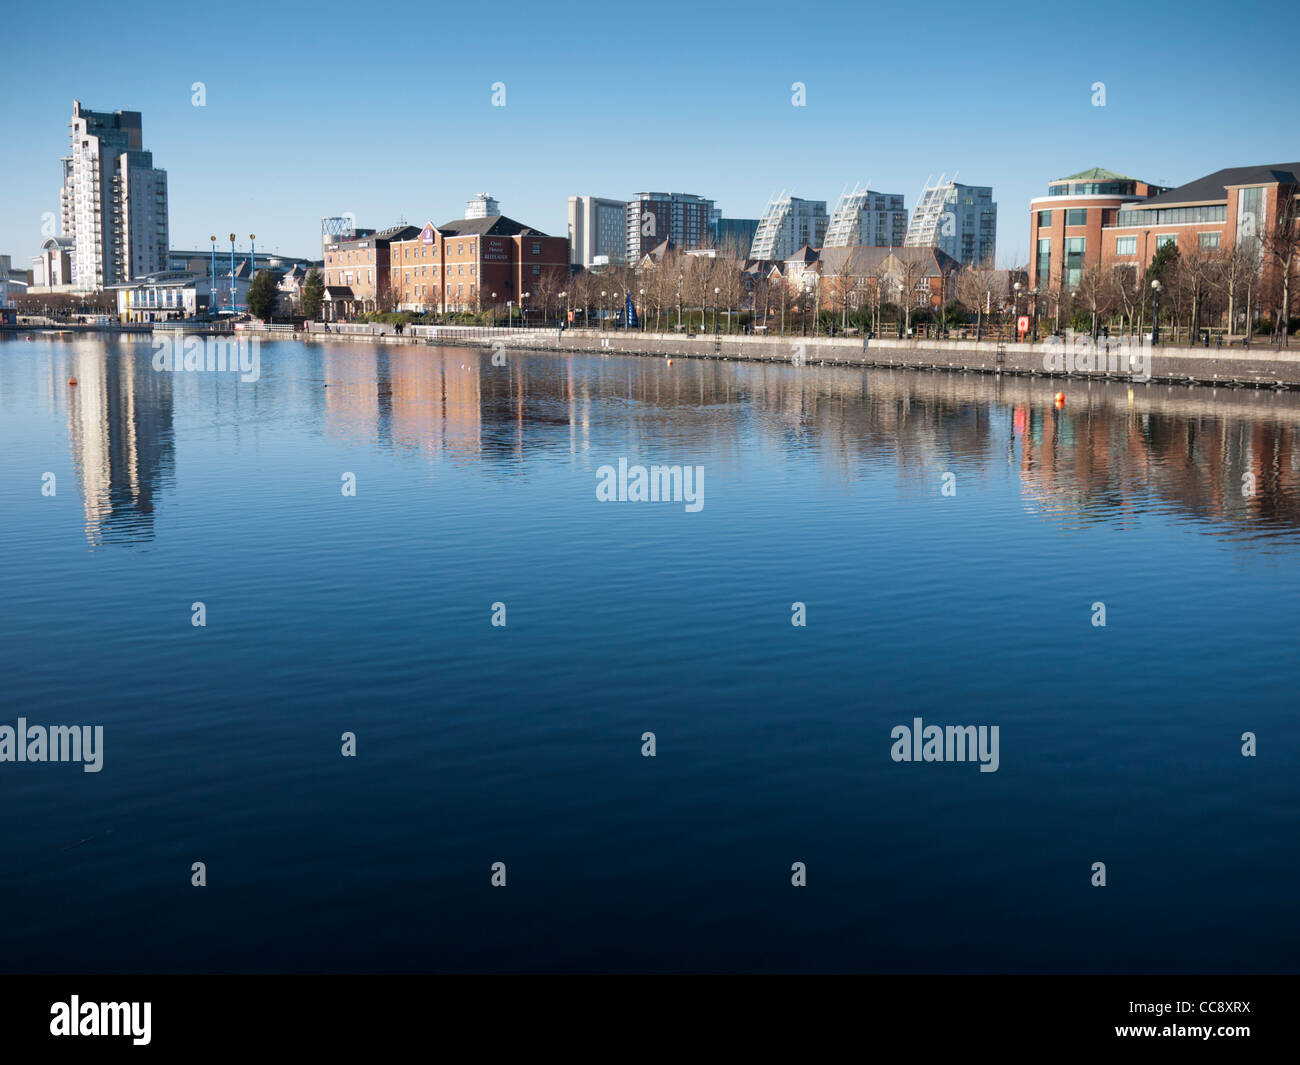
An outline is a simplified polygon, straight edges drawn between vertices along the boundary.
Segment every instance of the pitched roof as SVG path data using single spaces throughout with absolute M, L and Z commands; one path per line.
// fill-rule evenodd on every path
M 398 241 L 408 239 L 412 236 L 418 235 L 421 231 L 420 227 L 404 224 L 398 224 L 372 233 L 374 241 Z
M 1137 209 L 1219 201 L 1227 201 L 1227 185 L 1245 185 L 1281 183 L 1286 184 L 1300 184 L 1300 162 L 1225 168 L 1178 187 L 1142 203 L 1131 205 L 1131 209 Z
M 936 277 L 943 273 L 950 273 L 960 268 L 961 263 L 941 250 L 931 247 L 897 247 L 858 246 L 854 247 L 824 248 L 821 253 L 820 269 L 822 276 L 833 276 L 846 270 L 853 277 L 879 277 L 897 270 L 905 263 L 919 262 L 921 266 L 921 277 Z
M 435 227 L 444 237 L 453 236 L 475 236 L 498 235 L 547 236 L 545 234 L 503 215 L 496 215 L 483 218 L 453 220 Z
M 1095 167 L 1065 177 L 1056 179 L 1051 183 L 1067 181 L 1133 181 L 1140 180 L 1120 174 L 1103 168 Z

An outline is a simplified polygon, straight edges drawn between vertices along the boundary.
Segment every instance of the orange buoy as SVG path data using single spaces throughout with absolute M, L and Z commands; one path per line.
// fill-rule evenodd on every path
M 78 383 L 76 377 L 71 377 L 68 382 L 69 386 L 77 386 Z
M 1058 408 L 1065 406 L 1065 395 L 1062 391 L 1055 394 L 1055 404 Z
M 668 359 L 668 365 L 672 367 L 674 360 L 670 359 Z

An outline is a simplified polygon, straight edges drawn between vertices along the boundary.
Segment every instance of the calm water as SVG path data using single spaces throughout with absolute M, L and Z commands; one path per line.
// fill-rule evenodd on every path
M 504 368 L 476 350 L 263 344 L 260 379 L 154 372 L 148 342 L 0 341 L 0 723 L 103 724 L 104 767 L 0 762 L 0 971 L 334 971 L 447 970 L 1296 971 L 1300 948 L 1295 638 L 1300 600 L 1300 396 L 1072 382 L 1058 412 L 1052 384 L 974 376 L 513 354 Z M 596 502 L 597 468 L 619 460 L 703 466 L 705 506 Z M 892 762 L 890 730 L 912 722 L 999 725 L 1001 766 Z M 208 887 L 190 887 L 192 861 L 207 863 Z M 340 733 L 357 733 L 357 758 L 340 756 Z M 790 886 L 794 861 L 807 863 L 808 888 Z M 490 887 L 494 861 L 507 863 L 508 887 Z M 1258 757 L 1241 756 L 1242 732 L 1258 735 Z M 1093 862 L 1106 862 L 1108 886 L 1090 886 Z M 656 733 L 657 757 L 641 757 L 642 732 Z M 807 627 L 791 626 L 793 602 L 806 603 Z M 1106 627 L 1092 625 L 1092 603 L 1106 603 Z

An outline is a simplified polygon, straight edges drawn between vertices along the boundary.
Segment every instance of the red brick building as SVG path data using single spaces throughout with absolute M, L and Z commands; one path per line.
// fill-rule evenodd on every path
M 1119 211 L 1116 219 L 1102 234 L 1102 266 L 1131 264 L 1144 271 L 1161 245 L 1172 241 L 1183 255 L 1191 251 L 1214 252 L 1233 248 L 1244 242 L 1255 242 L 1274 228 L 1285 205 L 1300 193 L 1300 162 L 1226 168 Z M 1262 263 L 1266 277 L 1270 271 L 1267 262 Z
M 567 237 L 551 237 L 500 214 L 484 218 L 462 219 L 438 225 L 430 223 L 412 237 L 393 244 L 390 253 L 390 284 L 396 309 L 426 312 L 476 311 L 509 303 L 517 305 L 537 295 L 537 288 L 549 289 L 552 295 L 565 288 L 569 274 L 569 246 Z
M 1097 168 L 1049 183 L 1049 195 L 1030 201 L 1030 281 L 1038 291 L 1075 288 L 1087 268 L 1095 267 L 1132 266 L 1143 272 L 1164 243 L 1174 243 L 1181 253 L 1228 250 L 1247 240 L 1257 239 L 1276 225 L 1282 206 L 1300 192 L 1300 162 L 1227 168 L 1169 190 Z
M 1165 188 L 1099 168 L 1092 169 L 1049 182 L 1047 196 L 1034 198 L 1030 205 L 1030 252 L 1029 275 L 1031 286 L 1039 291 L 1076 287 L 1085 269 L 1103 264 L 1103 229 L 1116 225 L 1120 211 L 1166 192 Z
M 420 233 L 417 226 L 400 225 L 352 239 L 331 242 L 324 245 L 324 279 L 328 316 L 334 318 L 353 314 L 385 309 L 389 301 L 390 249 L 394 242 L 408 239 Z

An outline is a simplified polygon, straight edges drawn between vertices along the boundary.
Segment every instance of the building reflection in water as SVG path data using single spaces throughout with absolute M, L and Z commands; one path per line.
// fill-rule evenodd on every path
M 66 364 L 78 385 L 67 389 L 69 442 L 82 496 L 87 540 L 93 545 L 109 543 L 137 543 L 153 540 L 155 506 L 164 487 L 174 479 L 173 401 L 171 375 L 154 371 L 150 363 L 151 348 L 141 345 L 112 348 L 100 343 L 79 343 Z
M 1082 524 L 1127 521 L 1148 510 L 1164 509 L 1213 523 L 1230 535 L 1300 530 L 1299 451 L 1300 395 L 1243 389 L 1213 390 L 1089 381 L 689 360 L 550 355 L 508 351 L 504 366 L 492 365 L 490 351 L 417 347 L 324 349 L 329 431 L 357 440 L 370 438 L 397 451 L 519 465 L 564 453 L 577 458 L 595 446 L 650 450 L 649 460 L 709 462 L 721 473 L 740 467 L 754 451 L 781 462 L 794 451 L 807 451 L 850 490 L 872 470 L 891 466 L 903 481 L 926 491 L 942 471 L 958 468 L 977 478 L 1013 468 L 1030 506 Z M 1064 407 L 1053 404 L 1056 391 L 1067 393 Z

